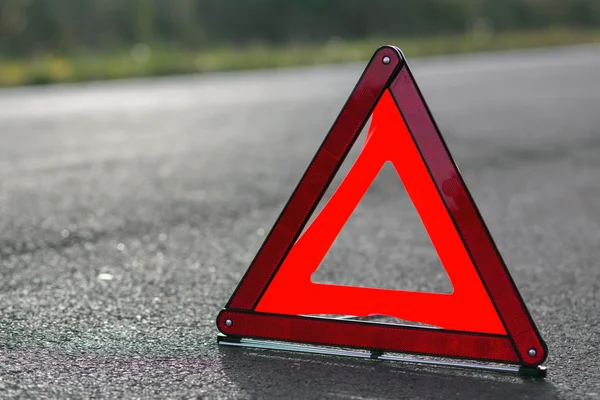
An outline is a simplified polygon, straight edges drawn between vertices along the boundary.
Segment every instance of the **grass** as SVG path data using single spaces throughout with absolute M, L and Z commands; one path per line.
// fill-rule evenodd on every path
M 589 43 L 600 43 L 600 30 L 578 30 L 555 28 L 544 30 L 487 35 L 483 34 L 455 35 L 421 38 L 376 38 L 360 41 L 342 42 L 329 42 L 324 44 L 298 45 L 283 47 L 252 46 L 243 49 L 217 48 L 202 52 L 169 48 L 162 46 L 137 45 L 130 49 L 105 54 L 91 53 L 80 53 L 65 57 L 46 55 L 24 60 L 8 60 L 0 58 L 0 87 L 67 82 L 74 82 L 152 76 L 157 76 L 224 71 L 337 63 L 368 60 L 376 48 L 383 44 L 395 44 L 402 48 L 407 57 L 446 54 L 455 54 L 485 51 L 553 46 Z

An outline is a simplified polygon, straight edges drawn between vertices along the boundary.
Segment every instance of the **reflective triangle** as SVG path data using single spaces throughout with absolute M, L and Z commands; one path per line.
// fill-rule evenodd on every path
M 421 94 L 403 55 L 396 47 L 384 46 L 376 52 L 252 263 L 224 309 L 217 318 L 217 325 L 222 334 L 230 336 L 317 344 L 492 361 L 519 364 L 525 367 L 539 366 L 547 357 L 547 349 L 497 249 Z M 428 293 L 313 283 L 310 278 L 384 163 L 389 161 L 393 164 L 423 223 L 454 288 L 451 294 Z M 373 111 L 373 119 L 365 143 L 357 159 L 332 197 L 308 227 L 304 229 L 316 207 Z M 314 317 L 306 314 L 346 314 L 364 316 L 382 314 L 438 327 L 421 327 Z
M 358 158 L 332 197 L 318 216 L 291 249 L 256 307 L 255 311 L 285 314 L 333 314 L 367 316 L 375 314 L 395 317 L 403 320 L 423 323 L 447 329 L 489 333 L 504 334 L 505 330 L 486 292 L 467 252 L 418 151 L 390 93 L 386 90 L 375 109 L 366 142 Z M 392 162 L 421 218 L 454 288 L 453 294 L 413 292 L 312 283 L 310 278 L 319 266 L 333 242 L 386 161 Z

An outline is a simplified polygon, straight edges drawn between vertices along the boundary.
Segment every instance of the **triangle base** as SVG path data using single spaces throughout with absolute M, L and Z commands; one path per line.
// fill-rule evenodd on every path
M 541 378 L 545 378 L 547 374 L 547 368 L 543 366 L 529 367 L 487 365 L 482 363 L 469 363 L 424 359 L 413 357 L 405 357 L 384 353 L 380 351 L 363 351 L 355 350 L 337 349 L 319 346 L 301 345 L 282 342 L 260 340 L 228 336 L 220 333 L 216 336 L 218 344 L 224 346 L 283 351 L 324 355 L 338 356 L 399 362 L 410 364 L 441 367 L 456 368 L 500 373 L 517 374 L 524 377 Z
M 217 326 L 222 334 L 232 337 L 282 341 L 316 345 L 353 348 L 379 352 L 395 352 L 437 357 L 465 359 L 536 367 L 540 364 L 527 363 L 519 357 L 511 340 L 507 335 L 488 334 L 447 330 L 434 328 L 358 321 L 315 317 L 266 313 L 245 310 L 223 309 L 217 319 Z

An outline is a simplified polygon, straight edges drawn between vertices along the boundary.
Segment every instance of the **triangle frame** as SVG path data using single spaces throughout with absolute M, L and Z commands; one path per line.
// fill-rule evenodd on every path
M 397 352 L 439 357 L 466 359 L 520 365 L 521 369 L 538 370 L 547 357 L 548 350 L 499 252 L 431 114 L 401 51 L 395 46 L 383 46 L 375 52 L 351 94 L 253 261 L 223 310 L 219 313 L 216 323 L 221 333 L 220 344 L 245 338 L 363 349 L 375 352 Z M 495 334 L 306 316 L 259 312 L 256 308 L 290 250 L 298 238 L 363 128 L 377 103 L 386 91 L 390 93 L 419 152 L 421 157 L 504 328 L 506 334 Z

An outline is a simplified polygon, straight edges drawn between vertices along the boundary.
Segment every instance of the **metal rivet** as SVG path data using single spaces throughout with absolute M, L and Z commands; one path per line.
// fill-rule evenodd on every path
M 535 349 L 531 348 L 528 352 L 528 354 L 531 358 L 532 357 L 536 356 L 537 353 Z
M 231 327 L 233 324 L 233 322 L 229 319 L 228 318 L 225 322 L 225 324 L 227 327 Z
M 384 64 L 388 64 L 392 61 L 391 60 L 389 56 L 384 56 L 382 60 L 382 61 Z

